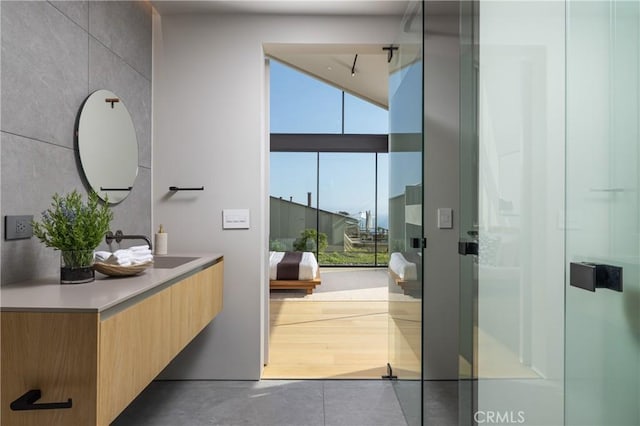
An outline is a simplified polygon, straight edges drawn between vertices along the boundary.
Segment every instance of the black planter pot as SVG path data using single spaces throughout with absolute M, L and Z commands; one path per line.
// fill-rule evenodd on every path
M 78 284 L 91 282 L 95 280 L 95 272 L 92 266 L 87 267 L 80 267 L 76 268 L 66 267 L 60 267 L 60 284 Z
M 79 250 L 75 251 L 61 251 L 60 276 L 60 284 L 79 284 L 91 282 L 95 280 L 95 272 L 93 268 L 93 250 Z

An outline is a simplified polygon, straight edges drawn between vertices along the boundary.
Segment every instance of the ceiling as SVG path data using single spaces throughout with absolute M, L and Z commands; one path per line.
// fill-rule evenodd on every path
M 155 0 L 151 2 L 157 11 L 162 15 L 193 13 L 234 13 L 304 15 L 362 15 L 366 16 L 385 15 L 403 15 L 409 0 L 203 0 L 199 1 L 187 0 Z
M 345 91 L 381 107 L 388 108 L 388 72 L 387 53 L 382 50 L 383 45 L 313 45 L 291 44 L 264 44 L 264 50 L 268 56 Z M 246 14 L 291 15 L 354 16 L 396 16 L 400 19 L 407 8 L 408 0 L 291 0 L 271 1 L 240 0 L 184 1 L 174 0 L 168 1 L 156 0 L 151 2 L 160 15 L 164 16 L 182 14 Z M 358 56 L 354 67 L 354 60 L 356 53 Z M 351 75 L 354 68 L 355 74 Z
M 387 55 L 382 49 L 383 45 L 264 45 L 266 55 L 340 89 L 359 97 L 383 108 L 388 108 L 388 72 Z

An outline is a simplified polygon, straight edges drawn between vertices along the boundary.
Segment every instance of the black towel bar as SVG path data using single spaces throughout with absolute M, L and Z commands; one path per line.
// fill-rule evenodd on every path
M 103 191 L 130 191 L 132 190 L 132 186 L 130 186 L 126 188 L 110 188 L 100 187 L 100 190 Z
M 67 402 L 43 403 L 35 404 L 36 401 L 41 398 L 41 389 L 33 389 L 28 391 L 10 404 L 10 408 L 15 411 L 37 410 L 42 409 L 67 409 L 72 407 L 72 400 L 70 397 Z
M 170 186 L 169 189 L 169 191 L 200 191 L 204 190 L 204 186 L 198 187 L 184 187 Z

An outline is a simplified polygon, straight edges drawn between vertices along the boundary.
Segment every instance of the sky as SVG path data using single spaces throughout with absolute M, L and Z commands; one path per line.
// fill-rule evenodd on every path
M 376 153 L 320 153 L 319 160 L 316 153 L 285 153 L 280 152 L 270 154 L 270 195 L 306 204 L 308 192 L 312 192 L 312 206 L 317 206 L 316 198 L 319 193 L 319 208 L 333 212 L 346 211 L 354 217 L 368 210 L 374 215 L 376 180 L 375 171 Z M 270 128 L 272 133 L 331 133 L 340 134 L 342 130 L 342 94 L 340 90 L 273 60 L 270 64 Z M 377 162 L 378 216 L 379 226 L 387 227 L 387 213 L 390 187 L 393 197 L 404 191 L 404 185 L 420 183 L 421 179 L 421 156 L 404 153 L 378 154 Z M 360 134 L 389 134 L 389 111 L 345 93 L 345 114 L 344 132 Z M 404 122 L 416 114 L 405 114 L 401 111 L 394 111 L 394 116 L 398 117 L 392 125 L 401 130 L 411 130 Z M 390 75 L 391 95 L 404 92 L 401 80 Z M 389 155 L 399 160 L 394 162 L 394 179 L 389 179 Z M 318 164 L 320 168 L 319 189 L 316 180 Z
M 276 61 L 272 60 L 270 64 L 271 85 L 270 90 L 270 129 L 272 133 L 341 133 L 341 90 L 315 79 Z M 345 133 L 388 134 L 388 112 L 383 109 L 346 93 L 345 100 Z

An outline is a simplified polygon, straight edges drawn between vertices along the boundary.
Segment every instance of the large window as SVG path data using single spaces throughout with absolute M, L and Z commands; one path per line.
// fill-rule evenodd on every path
M 344 92 L 344 134 L 388 134 L 388 111 L 352 95 Z
M 388 184 L 387 111 L 272 60 L 271 65 L 271 116 L 270 249 L 280 251 L 314 251 L 322 266 L 337 265 L 371 266 L 388 264 Z
M 342 126 L 341 105 L 342 91 L 273 60 L 270 63 L 270 132 L 276 133 L 335 134 L 341 133 Z
M 271 171 L 270 184 L 270 250 L 279 251 L 295 251 L 297 243 L 299 248 L 302 242 L 295 240 L 300 239 L 305 230 L 317 228 L 317 175 L 317 154 L 313 153 L 283 152 L 273 152 L 270 156 L 270 167 Z M 311 238 L 309 244 L 315 244 L 315 238 Z M 316 251 L 314 247 L 309 247 L 310 251 Z M 305 240 L 305 252 L 307 249 Z

